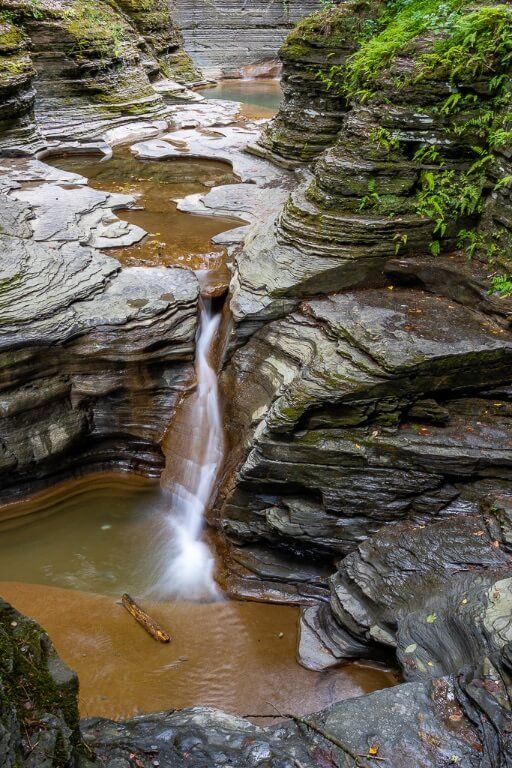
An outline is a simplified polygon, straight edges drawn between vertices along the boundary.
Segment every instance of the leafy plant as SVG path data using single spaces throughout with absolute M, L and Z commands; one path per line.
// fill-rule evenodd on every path
M 380 145 L 388 154 L 399 149 L 400 145 L 400 140 L 396 137 L 387 129 L 383 127 L 376 128 L 370 132 L 370 139 Z
M 490 293 L 498 293 L 501 297 L 506 298 L 512 296 L 512 276 L 502 275 L 498 275 L 491 278 L 491 288 Z
M 371 179 L 368 183 L 368 193 L 362 197 L 359 207 L 360 211 L 377 206 L 380 202 L 381 199 L 379 195 L 376 190 L 376 183 L 375 179 Z
M 434 255 L 439 255 L 441 248 L 439 241 L 445 236 L 449 221 L 455 221 L 462 216 L 468 217 L 481 212 L 483 205 L 482 190 L 485 179 L 484 174 L 471 172 L 459 173 L 453 170 L 424 171 L 421 176 L 421 185 L 417 193 L 416 210 L 419 215 L 432 219 L 434 223 L 433 234 L 436 236 L 429 247 Z

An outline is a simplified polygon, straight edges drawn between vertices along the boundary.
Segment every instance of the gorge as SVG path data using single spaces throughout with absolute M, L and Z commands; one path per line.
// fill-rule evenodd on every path
M 148 0 L 0 0 L 0 596 L 0 676 L 0 765 L 9 768 L 221 768 L 322 768 L 385 765 L 395 768 L 505 768 L 512 765 L 512 165 L 512 11 L 508 2 L 399 0 L 247 4 Z M 171 644 L 160 647 L 117 604 L 127 590 L 172 634 Z M 281 72 L 282 104 L 273 108 L 277 82 L 258 79 Z

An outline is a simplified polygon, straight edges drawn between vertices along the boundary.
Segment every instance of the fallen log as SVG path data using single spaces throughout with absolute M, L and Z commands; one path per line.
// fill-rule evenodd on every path
M 170 635 L 164 630 L 144 611 L 143 611 L 129 595 L 125 593 L 122 597 L 122 603 L 125 608 L 146 631 L 156 640 L 163 643 L 169 643 L 171 639 Z

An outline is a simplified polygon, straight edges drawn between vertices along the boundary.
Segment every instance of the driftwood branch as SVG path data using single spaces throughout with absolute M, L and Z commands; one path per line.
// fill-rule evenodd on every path
M 369 755 L 361 755 L 352 750 L 349 746 L 334 735 L 326 731 L 321 727 L 307 718 L 291 714 L 282 714 L 272 702 L 266 702 L 270 704 L 281 717 L 289 718 L 299 725 L 304 726 L 317 733 L 353 759 L 356 765 L 362 768 L 367 768 L 368 764 L 366 761 L 374 760 L 380 762 L 386 762 L 385 758 L 381 758 Z
M 122 597 L 122 604 L 125 608 L 146 631 L 156 640 L 162 643 L 169 643 L 171 639 L 170 635 L 155 622 L 146 612 L 142 610 L 128 594 L 124 594 Z

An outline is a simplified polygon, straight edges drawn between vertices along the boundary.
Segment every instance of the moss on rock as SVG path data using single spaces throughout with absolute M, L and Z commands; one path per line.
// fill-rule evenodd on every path
M 0 731 L 4 727 L 10 734 L 10 740 L 0 740 L 0 764 L 7 766 L 24 766 L 26 760 L 30 760 L 30 765 L 44 765 L 50 768 L 67 768 L 85 755 L 79 729 L 79 719 L 77 699 L 78 683 L 76 675 L 64 665 L 58 656 L 49 638 L 37 624 L 18 613 L 15 609 L 0 599 Z

